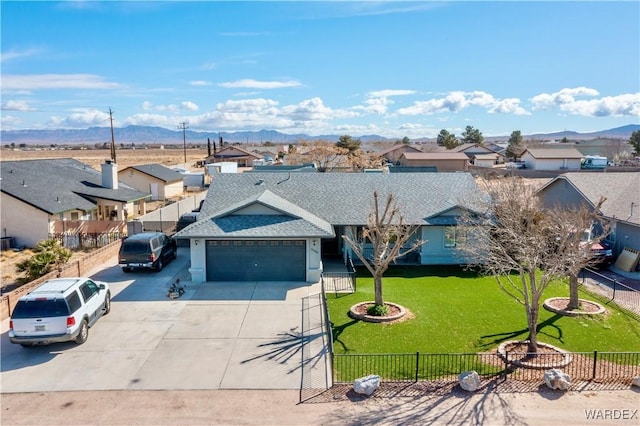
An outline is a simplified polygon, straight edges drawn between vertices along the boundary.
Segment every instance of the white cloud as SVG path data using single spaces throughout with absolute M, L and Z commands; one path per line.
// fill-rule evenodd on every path
M 485 108 L 492 113 L 506 113 L 523 115 L 528 113 L 525 109 L 520 106 L 520 100 L 516 98 L 498 99 L 492 95 L 483 91 L 474 91 L 470 92 L 454 91 L 448 94 L 444 97 L 432 99 L 425 101 L 416 101 L 412 106 L 398 109 L 397 114 L 402 115 L 428 115 L 440 113 L 451 112 L 455 113 L 463 109 L 474 106 Z
M 4 102 L 3 101 L 1 109 L 3 110 L 22 111 L 32 111 L 35 109 L 30 107 L 26 101 L 20 100 L 9 100 Z
M 192 86 L 211 86 L 212 84 L 211 82 L 202 80 L 198 80 L 194 81 L 191 81 L 189 84 Z
M 263 89 L 275 89 L 282 88 L 295 87 L 302 86 L 300 82 L 294 80 L 286 81 L 260 81 L 252 79 L 243 79 L 238 81 L 220 83 L 219 86 L 226 88 L 240 88 Z
M 199 109 L 198 105 L 193 102 L 189 101 L 185 101 L 181 103 L 181 105 L 182 109 L 190 111 L 198 111 Z
M 549 94 L 548 93 L 544 93 L 537 95 L 530 99 L 533 105 L 533 110 L 540 110 L 549 109 L 555 106 L 559 106 L 565 104 L 569 104 L 575 102 L 575 97 L 580 96 L 597 96 L 600 94 L 597 90 L 585 87 L 578 87 L 576 88 L 565 88 L 557 92 Z
M 417 93 L 412 90 L 402 90 L 386 89 L 388 90 L 372 91 L 367 93 L 367 99 L 364 100 L 365 106 L 359 106 L 355 109 L 361 109 L 367 112 L 381 115 L 387 113 L 389 105 L 395 103 L 388 97 L 399 96 L 404 96 Z
M 516 98 L 506 98 L 508 99 L 497 100 L 494 104 L 489 110 L 490 113 L 501 113 L 505 114 L 526 115 L 530 115 L 532 114 L 519 105 L 520 100 Z
M 401 96 L 414 94 L 417 92 L 413 90 L 403 90 L 385 89 L 387 90 L 374 91 L 368 92 L 368 96 L 371 97 L 380 97 Z
M 59 128 L 84 128 L 94 126 L 105 126 L 105 124 L 109 122 L 109 114 L 103 111 L 92 109 L 83 109 L 66 117 L 60 117 L 54 116 L 50 118 L 50 124 Z
M 631 116 L 640 117 L 640 92 L 633 94 L 627 94 L 616 96 L 602 97 L 604 98 L 589 100 L 578 100 L 571 103 L 564 104 L 560 106 L 561 110 L 577 115 L 596 117 L 607 117 L 612 116 L 616 117 Z
M 34 49 L 18 50 L 12 49 L 2 53 L 0 53 L 0 62 L 4 62 L 13 60 L 26 57 L 29 57 L 40 53 L 40 49 Z
M 34 74 L 30 75 L 26 74 L 12 74 L 8 75 L 3 75 L 2 80 L 3 89 L 25 89 L 29 90 L 44 89 L 111 89 L 120 88 L 121 84 L 106 81 L 101 76 L 90 74 Z

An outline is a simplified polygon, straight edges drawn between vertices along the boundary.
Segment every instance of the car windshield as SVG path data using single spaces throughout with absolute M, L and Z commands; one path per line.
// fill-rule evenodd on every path
M 12 314 L 12 318 L 17 319 L 68 316 L 68 309 L 64 299 L 47 299 L 45 300 L 23 301 L 18 302 Z

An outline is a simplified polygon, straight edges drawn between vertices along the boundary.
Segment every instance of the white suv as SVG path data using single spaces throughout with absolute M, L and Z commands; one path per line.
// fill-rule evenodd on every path
M 11 342 L 25 346 L 30 346 L 68 341 L 74 341 L 80 345 L 88 339 L 88 330 L 101 316 L 110 313 L 110 291 L 107 283 L 84 278 L 58 278 L 49 280 L 34 290 L 21 297 L 18 301 L 12 313 L 10 323 L 9 338 Z

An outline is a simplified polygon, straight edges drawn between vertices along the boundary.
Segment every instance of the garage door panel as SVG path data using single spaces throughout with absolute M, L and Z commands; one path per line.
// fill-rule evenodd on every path
M 209 240 L 207 244 L 206 254 L 207 258 L 207 280 L 214 281 L 306 281 L 306 242 L 302 240 Z

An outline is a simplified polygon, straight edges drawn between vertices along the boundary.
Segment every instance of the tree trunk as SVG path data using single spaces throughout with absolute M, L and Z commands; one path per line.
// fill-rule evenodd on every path
M 527 352 L 537 354 L 538 349 L 537 336 L 537 325 L 539 313 L 539 307 L 537 302 L 527 306 L 528 327 L 529 333 L 528 340 L 529 342 Z
M 382 274 L 375 274 L 373 278 L 374 278 L 374 283 L 375 301 L 375 305 L 383 306 L 384 305 L 382 289 Z
M 568 310 L 578 309 L 579 307 L 578 283 L 578 278 L 576 274 L 571 273 L 569 277 L 570 279 L 569 283 L 570 293 L 570 298 L 569 303 L 567 307 Z

